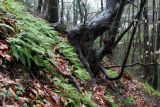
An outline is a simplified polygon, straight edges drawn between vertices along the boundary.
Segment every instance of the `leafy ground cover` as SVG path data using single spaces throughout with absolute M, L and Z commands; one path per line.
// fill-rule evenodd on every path
M 25 70 L 27 73 L 27 71 L 34 75 L 34 74 L 38 73 L 42 73 L 41 78 L 34 77 L 38 83 L 39 84 L 38 88 L 42 89 L 42 85 L 38 81 L 43 80 L 43 76 L 46 82 L 43 85 L 44 92 L 40 93 L 34 93 L 37 89 L 33 91 L 33 87 L 30 91 L 30 88 L 34 86 L 35 81 L 30 80 L 28 74 L 27 75 L 24 82 L 22 79 L 25 79 L 22 77 L 20 81 L 23 83 L 18 83 L 14 81 L 11 82 L 11 84 L 5 84 L 5 88 L 2 84 L 2 89 L 1 94 L 3 94 L 1 101 L 4 101 L 10 97 L 15 97 L 18 101 L 24 99 L 22 102 L 27 102 L 28 105 L 42 105 L 46 104 L 55 105 L 61 105 L 65 106 L 70 105 L 74 106 L 86 105 L 95 106 L 94 102 L 92 102 L 90 92 L 80 93 L 81 90 L 79 84 L 80 80 L 83 85 L 85 82 L 85 80 L 89 80 L 90 78 L 89 74 L 85 70 L 80 63 L 80 62 L 74 48 L 68 43 L 66 38 L 61 38 L 59 33 L 52 28 L 43 20 L 39 18 L 36 18 L 27 12 L 23 6 L 16 2 L 11 0 L 6 1 L 2 1 L 0 5 L 2 10 L 0 14 L 1 14 L 1 36 L 3 37 L 0 48 L 3 53 L 1 55 L 1 63 L 2 69 L 7 67 L 8 68 L 7 64 L 11 66 L 9 70 L 12 70 L 12 75 L 13 73 L 15 78 L 19 76 L 15 75 L 16 71 L 19 75 L 23 75 L 15 70 L 13 70 L 15 66 L 20 65 L 24 67 L 17 68 L 21 71 Z M 27 101 L 28 98 L 24 98 L 23 95 L 27 93 L 29 95 L 28 97 L 33 99 Z M 53 88 L 47 89 L 47 88 L 48 86 Z M 25 82 L 26 86 L 21 86 L 24 84 Z M 10 100 L 9 103 L 14 104 Z M 21 68 L 25 67 L 26 70 Z M 76 85 L 77 89 L 73 86 Z M 17 64 L 11 64 L 13 63 L 19 63 Z M 26 103 L 22 103 L 21 106 Z M 71 81 L 70 83 L 67 81 Z M 79 91 L 77 90 L 79 87 Z M 44 91 L 46 89 L 48 91 Z M 36 102 L 34 102 L 34 98 Z
M 147 85 L 141 83 L 136 80 L 129 79 L 123 77 L 121 80 L 112 82 L 102 82 L 102 81 L 98 84 L 93 84 L 90 76 L 83 67 L 80 62 L 74 48 L 70 44 L 67 39 L 53 29 L 47 22 L 40 18 L 35 17 L 26 11 L 25 7 L 19 3 L 12 0 L 5 0 L 2 2 L 0 2 L 0 65 L 0 106 L 13 106 L 20 107 L 24 106 L 26 107 L 30 106 L 45 107 L 96 107 L 122 107 L 124 106 L 129 107 L 133 106 L 138 107 L 143 106 L 150 107 L 159 105 L 159 93 L 154 90 Z M 116 72 L 109 71 L 110 75 L 114 76 L 117 75 Z

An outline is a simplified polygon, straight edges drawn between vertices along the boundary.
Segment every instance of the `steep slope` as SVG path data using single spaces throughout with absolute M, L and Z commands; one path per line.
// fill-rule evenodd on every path
M 47 104 L 52 105 L 57 105 L 68 106 L 66 105 L 75 106 L 79 106 L 83 105 L 96 106 L 91 99 L 91 93 L 89 92 L 81 93 L 82 90 L 79 83 L 84 84 L 86 80 L 90 80 L 90 76 L 82 66 L 79 60 L 74 48 L 69 44 L 66 38 L 62 38 L 59 33 L 52 28 L 43 20 L 35 17 L 28 13 L 24 7 L 18 3 L 12 0 L 5 0 L 0 3 L 0 16 L 0 26 L 1 46 L 1 71 L 6 74 L 9 73 L 6 79 L 2 75 L 1 78 L 2 86 L 1 92 L 2 96 L 0 100 L 1 104 L 4 103 L 15 104 L 14 99 L 18 103 L 20 100 L 20 105 L 26 104 L 31 105 L 43 105 Z M 4 78 L 7 81 L 3 81 Z M 21 100 L 24 100 L 22 104 Z M 11 76 L 12 80 L 9 78 Z
M 57 32 L 52 29 L 47 22 L 40 18 L 35 17 L 29 13 L 27 11 L 24 6 L 12 0 L 4 0 L 4 2 L 0 2 L 0 65 L 0 106 L 8 106 L 10 105 L 18 107 L 26 106 L 51 107 L 100 107 L 139 107 L 143 106 L 150 107 L 158 107 L 159 103 L 160 96 L 158 92 L 154 91 L 151 87 L 136 80 L 132 79 L 128 79 L 124 77 L 120 80 L 112 82 L 108 81 L 108 82 L 101 81 L 97 84 L 93 84 L 90 76 L 83 67 L 75 51 L 74 47 L 71 46 L 66 37 L 63 37 Z

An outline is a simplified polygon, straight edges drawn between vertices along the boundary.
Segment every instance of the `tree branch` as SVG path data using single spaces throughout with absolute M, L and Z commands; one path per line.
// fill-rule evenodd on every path
M 124 36 L 131 28 L 134 24 L 135 20 L 135 18 L 136 20 L 139 15 L 140 14 L 141 14 L 142 9 L 141 11 L 141 6 L 140 9 L 137 13 L 134 19 L 126 29 L 120 34 L 118 38 L 114 43 L 114 47 L 118 46 L 117 45 Z
M 101 65 L 100 64 L 100 69 L 104 74 L 106 78 L 106 79 L 111 80 L 117 80 L 121 78 L 123 74 L 125 68 L 129 55 L 132 44 L 134 37 L 134 36 L 136 32 L 137 27 L 139 22 L 137 21 L 140 19 L 141 13 L 143 9 L 144 5 L 145 7 L 146 0 L 141 0 L 140 9 L 140 11 L 138 13 L 137 20 L 134 25 L 135 25 L 133 29 L 133 30 L 130 40 L 126 55 L 123 62 L 122 66 L 121 71 L 117 77 L 113 77 L 113 78 L 108 76 L 105 71 L 105 68 Z
M 138 62 L 131 64 L 126 64 L 125 67 L 131 67 L 136 65 L 145 66 L 156 65 L 153 63 L 145 64 Z M 107 69 L 113 68 L 122 67 L 121 65 L 114 65 L 116 66 L 112 66 L 104 67 Z

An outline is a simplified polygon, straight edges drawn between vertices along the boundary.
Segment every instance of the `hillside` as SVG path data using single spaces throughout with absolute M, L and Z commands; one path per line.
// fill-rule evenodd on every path
M 26 8 L 19 3 L 9 0 L 4 2 L 0 2 L 0 65 L 0 106 L 5 107 L 15 106 L 16 107 L 26 107 L 30 106 L 41 107 L 97 107 L 152 107 L 158 107 L 160 98 L 160 94 L 148 85 L 140 82 L 132 77 L 128 78 L 126 76 L 117 81 L 105 81 L 101 81 L 95 85 L 92 80 L 92 79 L 87 71 L 83 67 L 73 46 L 69 42 L 65 36 L 57 32 L 44 20 L 29 13 Z

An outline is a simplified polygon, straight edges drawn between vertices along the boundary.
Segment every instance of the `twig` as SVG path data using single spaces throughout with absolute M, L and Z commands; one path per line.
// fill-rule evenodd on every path
M 153 63 L 145 64 L 138 62 L 131 64 L 126 64 L 125 67 L 131 67 L 136 65 L 145 66 L 156 65 Z M 122 67 L 121 65 L 114 65 L 116 66 L 112 66 L 104 67 L 107 69 L 113 68 Z

